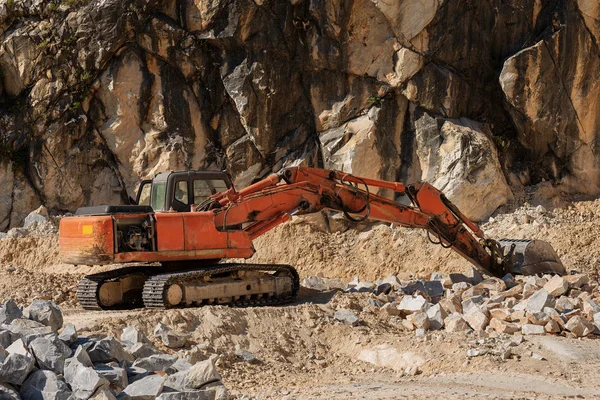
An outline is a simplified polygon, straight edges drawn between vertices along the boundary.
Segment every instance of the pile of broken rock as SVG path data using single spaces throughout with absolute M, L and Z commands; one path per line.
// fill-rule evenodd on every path
M 320 290 L 338 288 L 350 292 L 364 292 L 372 293 L 363 311 L 368 312 L 374 309 L 394 319 L 408 330 L 415 330 L 419 336 L 429 330 L 445 330 L 449 332 L 470 331 L 484 337 L 494 333 L 532 335 L 547 334 L 562 334 L 566 336 L 583 337 L 592 334 L 600 334 L 600 295 L 597 282 L 591 282 L 587 274 L 577 274 L 565 276 L 515 277 L 509 274 L 502 278 L 483 278 L 475 271 L 470 274 L 433 274 L 430 280 L 404 280 L 392 275 L 375 283 L 363 282 L 356 279 L 344 286 L 339 279 L 330 279 L 312 276 L 303 281 L 303 286 Z M 354 325 L 360 324 L 360 318 L 353 310 L 338 309 L 333 318 Z
M 192 365 L 186 360 L 173 355 L 160 354 L 143 334 L 134 327 L 125 328 L 120 340 L 110 337 L 78 337 L 75 327 L 69 323 L 63 329 L 63 317 L 58 307 L 50 301 L 35 300 L 30 306 L 23 310 L 9 299 L 0 309 L 0 399 L 64 400 L 69 399 L 83 400 L 90 399 L 137 399 L 142 400 L 159 398 L 164 400 L 193 399 L 228 399 L 229 395 L 221 381 L 221 377 L 210 359 Z M 178 338 L 171 334 L 167 326 L 158 326 L 155 333 L 166 344 L 178 345 Z

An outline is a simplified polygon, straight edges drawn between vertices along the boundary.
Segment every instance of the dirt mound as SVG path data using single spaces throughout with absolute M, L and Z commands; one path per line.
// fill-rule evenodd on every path
M 313 224 L 303 223 L 302 219 L 296 219 L 290 223 L 281 226 L 254 241 L 257 253 L 251 260 L 255 262 L 271 262 L 288 263 L 296 267 L 302 276 L 321 274 L 327 277 L 337 277 L 349 280 L 356 276 L 366 280 L 373 280 L 392 274 L 407 272 L 426 278 L 433 272 L 461 272 L 471 267 L 469 263 L 454 252 L 431 243 L 423 231 L 382 224 L 368 227 L 362 232 L 351 230 L 331 234 L 323 232 Z M 567 270 L 576 270 L 595 275 L 600 264 L 600 226 L 596 223 L 600 218 L 600 200 L 573 203 L 567 208 L 548 211 L 541 207 L 524 206 L 511 213 L 498 215 L 481 226 L 489 238 L 538 239 L 547 241 L 555 247 Z
M 256 254 L 250 261 L 255 262 L 267 262 L 288 263 L 297 268 L 301 276 L 323 274 L 327 277 L 337 277 L 348 280 L 356 276 L 366 280 L 374 280 L 392 274 L 408 272 L 427 277 L 434 271 L 453 272 L 460 272 L 469 267 L 469 263 L 453 252 L 429 242 L 425 233 L 421 231 L 394 227 L 384 224 L 372 226 L 361 232 L 350 230 L 343 233 L 327 233 L 320 231 L 312 225 L 297 220 L 277 228 L 255 241 Z

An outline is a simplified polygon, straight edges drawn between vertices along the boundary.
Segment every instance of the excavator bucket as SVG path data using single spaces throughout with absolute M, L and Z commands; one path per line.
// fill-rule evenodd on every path
M 501 239 L 498 243 L 508 252 L 514 244 L 514 261 L 512 273 L 524 275 L 550 274 L 565 275 L 566 271 L 565 268 L 553 247 L 547 242 L 540 240 L 516 239 Z

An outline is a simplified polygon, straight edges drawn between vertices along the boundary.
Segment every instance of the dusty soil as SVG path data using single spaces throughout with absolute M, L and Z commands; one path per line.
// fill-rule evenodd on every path
M 77 308 L 74 289 L 82 275 L 112 267 L 76 267 L 59 263 L 56 235 L 32 233 L 24 238 L 0 240 L 0 300 L 12 297 L 24 304 L 35 298 L 51 298 L 61 305 L 67 322 L 74 322 L 81 332 L 119 335 L 123 327 L 136 324 L 151 337 L 154 326 L 161 321 L 189 336 L 189 345 L 179 353 L 196 361 L 217 354 L 226 386 L 239 398 L 299 399 L 464 398 L 600 398 L 600 352 L 595 339 L 576 340 L 557 337 L 531 338 L 514 347 L 514 357 L 506 360 L 491 354 L 473 358 L 466 357 L 467 349 L 477 345 L 477 338 L 469 335 L 433 332 L 420 339 L 389 318 L 365 307 L 367 294 L 319 293 L 304 289 L 296 304 L 283 307 L 236 309 L 218 306 L 195 309 L 162 311 L 140 310 L 117 312 L 90 312 Z M 342 233 L 326 234 L 315 224 L 297 220 L 278 228 L 256 241 L 257 254 L 251 261 L 289 263 L 298 269 L 302 278 L 319 273 L 348 280 L 357 276 L 366 281 L 404 272 L 428 278 L 432 272 L 462 272 L 471 266 L 451 251 L 429 243 L 422 232 L 380 224 L 359 232 L 351 230 Z M 546 212 L 526 206 L 508 214 L 499 214 L 482 226 L 489 237 L 536 238 L 550 241 L 568 268 L 597 275 L 600 258 L 600 200 L 575 203 L 566 208 Z M 362 323 L 354 327 L 335 321 L 332 316 L 337 308 L 351 308 L 359 313 Z M 383 346 L 395 363 L 376 365 L 360 360 L 379 346 Z M 236 347 L 249 351 L 259 360 L 251 365 L 235 356 Z M 405 374 L 405 369 L 417 366 L 420 371 L 416 376 Z M 542 361 L 532 358 L 532 352 L 545 357 Z M 511 340 L 511 336 L 495 338 L 498 342 Z
M 600 351 L 595 340 L 575 340 L 556 337 L 532 338 L 513 348 L 514 358 L 507 360 L 491 355 L 468 359 L 466 350 L 477 345 L 477 338 L 471 335 L 434 332 L 421 339 L 376 313 L 361 312 L 361 326 L 354 327 L 335 321 L 331 317 L 337 307 L 363 308 L 367 295 L 318 294 L 305 290 L 297 304 L 285 307 L 236 309 L 225 307 L 209 307 L 188 310 L 112 312 L 108 313 L 73 310 L 67 312 L 66 321 L 75 323 L 80 330 L 118 335 L 124 326 L 136 325 L 150 336 L 153 328 L 158 321 L 177 327 L 178 332 L 189 334 L 189 346 L 180 355 L 202 360 L 213 354 L 220 355 L 218 365 L 227 387 L 240 398 L 277 399 L 355 399 L 408 398 L 415 399 L 436 398 L 460 399 L 465 398 L 597 398 L 600 394 L 598 364 L 600 360 Z M 387 356 L 393 363 L 392 367 L 375 365 L 361 360 L 363 353 L 382 347 L 393 354 Z M 234 354 L 237 347 L 254 353 L 258 361 L 251 364 L 242 361 Z M 419 375 L 407 376 L 403 371 L 412 366 L 419 366 Z M 532 359 L 532 352 L 545 357 L 543 361 Z M 514 336 L 499 336 L 498 342 L 511 340 Z

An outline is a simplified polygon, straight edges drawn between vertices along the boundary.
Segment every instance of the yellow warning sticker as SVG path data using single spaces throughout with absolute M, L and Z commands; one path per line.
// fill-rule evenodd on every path
M 83 225 L 82 228 L 82 234 L 87 235 L 91 235 L 93 231 L 93 225 Z

